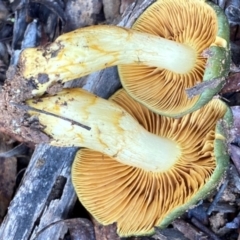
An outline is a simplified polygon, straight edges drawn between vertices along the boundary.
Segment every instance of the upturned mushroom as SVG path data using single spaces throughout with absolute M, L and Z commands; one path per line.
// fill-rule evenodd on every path
M 227 20 L 219 7 L 201 0 L 159 0 L 154 3 L 140 16 L 131 29 L 112 26 L 95 26 L 79 29 L 69 33 L 61 35 L 56 41 L 42 48 L 27 49 L 22 52 L 20 63 L 23 76 L 34 81 L 37 87 L 33 91 L 33 95 L 42 95 L 48 87 L 57 82 L 63 83 L 69 80 L 77 78 L 107 67 L 118 65 L 120 78 L 124 87 L 132 97 L 157 113 L 169 116 L 180 116 L 198 109 L 209 101 L 221 88 L 224 82 L 224 78 L 229 72 L 229 32 Z M 210 86 L 205 88 L 195 96 L 190 99 L 185 92 L 187 88 L 191 88 L 200 83 L 216 79 L 221 79 Z
M 110 100 L 105 100 L 79 89 L 69 89 L 61 92 L 55 96 L 48 96 L 41 98 L 41 101 L 31 100 L 27 102 L 31 109 L 29 113 L 39 118 L 40 123 L 46 126 L 44 130 L 52 139 L 51 144 L 59 146 L 76 146 L 87 147 L 78 152 L 72 168 L 72 178 L 75 189 L 80 200 L 89 212 L 101 223 L 105 225 L 116 222 L 119 236 L 144 235 L 154 233 L 154 226 L 164 228 L 174 219 L 199 200 L 205 198 L 218 184 L 228 166 L 228 154 L 226 148 L 226 138 L 225 131 L 231 122 L 231 113 L 226 105 L 220 99 L 214 99 L 200 109 L 179 119 L 175 119 L 158 115 L 134 100 L 123 90 L 118 91 Z

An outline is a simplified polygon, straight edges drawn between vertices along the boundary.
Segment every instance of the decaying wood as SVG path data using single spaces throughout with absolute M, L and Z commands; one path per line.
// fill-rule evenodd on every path
M 70 174 L 71 167 L 77 148 L 58 148 L 52 147 L 46 144 L 39 144 L 36 148 L 26 172 L 21 184 L 9 207 L 8 212 L 0 228 L 0 239 L 15 240 L 36 240 L 45 239 L 58 240 L 64 236 L 67 228 L 58 227 L 54 228 L 49 228 L 47 237 L 43 238 L 37 233 L 50 224 L 60 220 L 65 219 L 75 203 L 76 197 L 71 183 Z M 0 123 L 0 129 L 12 136 L 16 139 L 36 144 L 43 142 L 48 142 L 48 136 L 40 132 L 38 128 L 29 119 L 27 114 L 21 109 L 16 107 L 12 102 L 21 104 L 25 99 L 31 98 L 31 83 L 25 81 L 18 73 L 18 69 L 13 69 L 13 71 L 9 71 L 8 80 L 2 91 L 0 98 L 0 106 L 1 110 Z M 90 75 L 86 78 L 82 87 L 100 96 L 107 98 L 120 86 L 116 68 L 110 68 Z M 121 20 L 120 25 L 130 27 L 138 16 L 153 0 L 139 0 L 125 13 L 125 17 Z M 80 79 L 77 84 L 81 83 Z
M 70 167 L 76 151 L 76 148 L 55 148 L 48 145 L 39 145 L 33 155 L 20 187 L 13 199 L 10 205 L 7 216 L 5 218 L 1 226 L 0 233 L 0 239 L 31 239 L 40 228 L 44 227 L 52 222 L 67 216 L 65 215 L 71 208 L 76 199 L 76 197 L 69 177 L 70 173 Z M 56 194 L 56 189 L 58 189 L 58 194 Z M 54 233 L 56 237 L 59 234 Z
M 66 3 L 65 13 L 66 23 L 64 27 L 64 32 L 74 30 L 77 28 L 79 28 L 83 27 L 97 24 L 98 20 L 100 17 L 100 15 L 102 7 L 102 1 L 100 0 L 87 0 L 89 1 L 83 0 L 68 0 Z

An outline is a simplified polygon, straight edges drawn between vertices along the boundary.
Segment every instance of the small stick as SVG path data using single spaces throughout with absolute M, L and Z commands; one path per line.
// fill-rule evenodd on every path
M 202 94 L 205 90 L 209 89 L 213 89 L 217 87 L 220 83 L 224 81 L 226 79 L 223 77 L 219 78 L 217 78 L 207 81 L 202 82 L 198 84 L 193 87 L 186 89 L 187 96 L 190 98 L 191 98 L 198 95 Z
M 76 125 L 81 127 L 87 130 L 91 130 L 91 127 L 85 125 L 71 119 L 65 117 L 59 116 L 55 114 L 42 110 L 37 109 L 26 105 L 23 105 L 11 102 L 10 104 L 11 104 L 17 107 L 18 108 L 22 109 L 26 111 L 33 111 L 44 114 L 52 116 L 58 118 L 71 122 L 72 125 Z
M 195 217 L 191 218 L 191 222 L 198 228 L 203 232 L 209 236 L 212 240 L 220 240 L 220 238 L 219 238 L 210 230 L 199 221 L 195 218 L 193 218 Z
M 207 214 L 210 215 L 211 215 L 211 214 L 214 209 L 216 205 L 220 199 L 223 193 L 227 186 L 229 181 L 227 179 L 222 185 L 219 190 L 210 206 L 209 207 L 207 211 Z

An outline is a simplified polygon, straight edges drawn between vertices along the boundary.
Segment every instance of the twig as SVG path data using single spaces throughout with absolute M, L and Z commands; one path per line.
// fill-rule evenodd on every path
M 220 238 L 219 238 L 211 231 L 199 221 L 195 218 L 193 218 L 195 217 L 191 218 L 191 222 L 203 232 L 208 235 L 211 239 L 212 240 L 220 240 Z
M 207 81 L 205 81 L 194 86 L 194 87 L 186 89 L 187 96 L 190 98 L 194 97 L 194 96 L 202 94 L 202 93 L 208 89 L 213 89 L 217 87 L 221 82 L 225 81 L 225 78 L 223 77 L 221 78 L 217 78 Z
M 220 199 L 223 193 L 227 186 L 229 181 L 227 179 L 222 185 L 219 190 L 210 206 L 209 207 L 207 211 L 207 214 L 210 215 L 211 215 L 212 212 Z
M 19 104 L 11 102 L 10 104 L 14 105 L 16 107 L 26 111 L 32 111 L 37 112 L 43 114 L 49 115 L 54 117 L 62 119 L 66 121 L 71 122 L 72 125 L 76 125 L 81 127 L 87 130 L 91 130 L 91 127 L 85 125 L 71 119 L 61 116 L 54 114 L 53 113 L 42 110 L 36 109 L 36 108 L 21 104 Z

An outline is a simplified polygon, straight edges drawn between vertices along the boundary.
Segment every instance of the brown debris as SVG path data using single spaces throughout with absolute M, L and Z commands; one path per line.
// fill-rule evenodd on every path
M 21 108 L 15 106 L 17 105 L 21 106 L 24 102 L 26 100 L 33 97 L 32 96 L 31 92 L 35 87 L 26 81 L 16 69 L 10 69 L 8 73 L 8 78 L 5 82 L 2 93 L 0 96 L 0 113 L 1 111 L 0 120 L 0 131 L 12 137 L 20 142 L 26 142 L 32 145 L 43 142 L 49 142 L 49 137 L 45 134 L 39 131 L 42 127 L 36 124 L 36 120 L 33 124 L 29 121 L 29 117 L 25 110 Z
M 95 232 L 96 240 L 120 240 L 120 237 L 117 235 L 116 230 L 117 229 L 116 224 L 106 225 L 108 226 L 103 226 L 103 225 L 99 223 L 93 217 L 92 219 L 94 226 L 94 228 Z
M 235 92 L 239 92 L 240 90 L 240 73 L 238 72 L 239 73 L 235 73 L 231 75 L 227 78 L 226 83 L 222 89 L 221 92 L 221 94 L 223 94 Z

